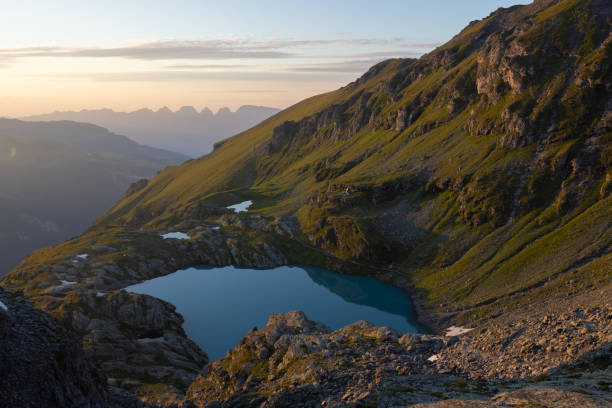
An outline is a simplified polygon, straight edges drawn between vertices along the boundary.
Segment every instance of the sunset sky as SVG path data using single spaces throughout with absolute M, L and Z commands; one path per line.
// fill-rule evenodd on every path
M 308 96 L 335 89 L 353 80 L 376 62 L 392 57 L 417 57 L 448 40 L 476 16 L 483 18 L 498 7 L 528 2 L 501 0 L 465 0 L 456 8 L 456 1 L 430 0 L 427 7 L 413 7 L 421 1 L 221 1 L 33 1 L 3 1 L 0 33 L 0 116 L 16 117 L 53 111 L 107 108 L 118 110 L 133 110 L 144 107 L 155 109 L 165 106 L 176 109 L 184 105 L 192 105 L 199 109 L 207 106 L 214 110 L 224 106 L 234 109 L 244 104 L 264 105 L 284 108 Z

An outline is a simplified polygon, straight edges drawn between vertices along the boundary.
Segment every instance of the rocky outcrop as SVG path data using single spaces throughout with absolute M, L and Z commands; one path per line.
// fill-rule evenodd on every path
M 527 388 L 516 391 L 501 393 L 492 397 L 489 401 L 481 400 L 463 400 L 453 399 L 429 403 L 417 404 L 412 407 L 417 408 L 465 408 L 528 407 L 555 408 L 573 408 L 577 407 L 590 408 L 600 408 L 609 407 L 612 402 L 608 399 L 600 397 L 596 397 L 580 393 L 546 388 Z
M 141 179 L 131 184 L 126 192 L 126 195 L 130 195 L 142 190 L 146 187 L 148 183 L 148 179 Z
M 205 372 L 188 388 L 186 400 L 200 407 L 219 407 L 260 406 L 264 407 L 309 406 L 341 407 L 356 406 L 397 407 L 442 399 L 451 399 L 448 403 L 440 402 L 430 406 L 491 406 L 502 403 L 516 406 L 527 401 L 553 407 L 563 399 L 595 407 L 606 406 L 612 401 L 604 398 L 608 390 L 597 380 L 610 371 L 611 357 L 609 350 L 611 338 L 610 307 L 547 318 L 541 322 L 523 321 L 522 328 L 491 325 L 469 331 L 467 335 L 453 337 L 418 334 L 400 334 L 386 327 L 377 327 L 361 321 L 332 332 L 327 327 L 309 320 L 301 311 L 271 316 L 264 328 L 251 330 L 245 338 L 223 358 L 210 363 Z M 539 344 L 555 344 L 562 352 L 539 350 Z M 567 391 L 567 377 L 572 378 L 571 389 L 596 394 L 592 396 Z M 591 330 L 594 336 L 581 340 L 584 330 Z M 539 390 L 523 389 L 534 386 L 546 387 Z M 586 366 L 596 370 L 581 374 Z M 493 402 L 484 400 L 488 396 Z
M 184 267 L 196 265 L 238 265 L 246 267 L 272 267 L 288 264 L 284 253 L 267 242 L 252 242 L 244 233 L 244 229 L 290 236 L 297 232 L 293 221 L 285 216 L 276 218 L 238 214 L 225 214 L 216 226 L 199 226 L 187 231 L 192 240 L 164 239 L 157 233 L 119 229 L 112 245 L 96 245 L 87 249 L 86 254 L 57 255 L 55 261 L 16 270 L 5 279 L 6 285 L 25 292 L 37 306 L 50 314 L 80 337 L 87 358 L 96 364 L 112 385 L 139 396 L 148 403 L 169 406 L 181 400 L 185 391 L 208 361 L 207 355 L 192 341 L 188 339 L 182 327 L 183 319 L 173 305 L 150 296 L 126 292 L 121 289 L 138 282 L 168 274 Z M 0 328 L 5 322 L 0 315 Z M 240 233 L 233 231 L 242 228 Z
M 74 299 L 70 305 L 72 313 L 67 320 L 82 338 L 86 353 L 115 384 L 122 385 L 129 389 L 138 389 L 140 385 L 136 379 L 141 379 L 141 383 L 152 382 L 174 386 L 178 391 L 183 390 L 192 382 L 195 376 L 208 361 L 206 354 L 192 341 L 188 339 L 182 328 L 183 319 L 170 304 L 149 296 L 118 291 L 102 296 L 96 296 L 92 293 L 71 293 Z M 122 381 L 126 376 L 131 377 L 131 381 L 127 382 Z
M 299 238 L 300 234 L 299 225 L 294 218 L 284 215 L 273 217 L 258 214 L 254 215 L 243 213 L 232 213 L 230 214 L 225 214 L 218 219 L 219 224 L 224 227 L 235 228 L 241 230 L 246 230 L 253 229 L 294 239 Z M 282 258 L 280 253 L 276 256 Z
M 5 407 L 60 408 L 79 408 L 140 407 L 139 401 L 111 392 L 106 385 L 106 380 L 86 358 L 77 337 L 42 312 L 35 309 L 23 298 L 0 289 L 0 406 Z

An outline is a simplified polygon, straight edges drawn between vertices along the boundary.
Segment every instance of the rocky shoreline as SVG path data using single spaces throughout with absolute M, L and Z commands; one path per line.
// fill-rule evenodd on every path
M 208 361 L 207 355 L 192 341 L 188 339 L 182 327 L 183 319 L 173 305 L 150 296 L 125 292 L 123 288 L 139 282 L 172 273 L 179 269 L 202 264 L 224 266 L 234 264 L 247 267 L 273 267 L 288 264 L 287 258 L 281 252 L 266 242 L 253 246 L 248 237 L 229 231 L 215 229 L 210 227 L 190 230 L 191 240 L 163 239 L 160 233 L 119 229 L 113 237 L 112 243 L 90 247 L 89 243 L 101 240 L 99 236 L 84 236 L 65 244 L 57 254 L 52 255 L 42 264 L 27 261 L 4 278 L 1 284 L 9 290 L 22 293 L 39 308 L 48 313 L 80 338 L 87 358 L 98 366 L 111 385 L 138 396 L 148 403 L 171 406 L 182 399 L 185 391 Z M 110 237 L 107 232 L 102 239 Z
M 479 400 L 478 404 L 502 392 L 510 393 L 496 399 L 505 402 L 517 390 L 536 387 L 548 389 L 546 398 L 539 396 L 540 406 L 562 406 L 546 404 L 569 392 L 572 398 L 585 406 L 609 406 L 612 387 L 611 351 L 612 329 L 610 303 L 586 311 L 576 310 L 571 314 L 547 317 L 541 320 L 523 321 L 521 327 L 490 325 L 475 329 L 465 335 L 449 337 L 445 336 L 410 334 L 401 335 L 389 328 L 374 326 L 366 322 L 358 322 L 333 332 L 323 325 L 309 320 L 301 311 L 271 316 L 265 328 L 252 330 L 241 342 L 223 358 L 210 363 L 205 374 L 199 377 L 188 390 L 186 399 L 199 407 L 282 406 L 322 406 L 329 407 L 362 406 L 397 407 L 444 399 Z M 585 330 L 593 336 L 586 342 L 583 334 Z M 459 401 L 456 405 L 431 405 L 436 406 L 462 406 Z
M 511 392 L 556 369 L 606 347 L 612 340 L 610 304 L 605 302 L 612 294 L 609 287 L 548 308 L 542 307 L 540 312 L 518 308 L 514 312 L 476 323 L 467 334 L 457 337 L 434 335 L 400 335 L 387 328 L 379 328 L 361 321 L 333 333 L 297 312 L 273 318 L 263 331 L 252 331 L 227 357 L 208 363 L 206 376 L 198 376 L 208 359 L 205 353 L 187 337 L 182 327 L 183 320 L 172 305 L 149 296 L 125 292 L 121 289 L 140 281 L 168 274 L 185 267 L 204 264 L 272 267 L 287 264 L 289 259 L 284 252 L 268 243 L 258 244 L 247 234 L 224 225 L 224 229 L 209 227 L 186 230 L 191 240 L 161 239 L 158 232 L 116 230 L 113 245 L 93 247 L 84 257 L 77 250 L 82 244 L 96 241 L 97 237 L 86 236 L 67 244 L 74 252 L 67 254 L 65 247 L 55 261 L 40 265 L 25 262 L 2 282 L 8 288 L 24 292 L 35 304 L 80 336 L 87 358 L 96 364 L 107 378 L 110 386 L 136 396 L 150 406 L 173 407 L 192 403 L 203 407 L 215 399 L 225 406 L 238 406 L 235 399 L 268 397 L 267 406 L 284 406 L 286 395 L 292 395 L 292 405 L 302 398 L 311 403 L 327 401 L 327 406 L 361 405 L 373 399 L 390 398 L 402 405 L 447 398 L 478 399 L 495 395 L 499 390 Z M 424 321 L 428 315 L 425 306 L 412 294 L 413 302 L 419 321 L 439 333 L 443 331 L 446 319 Z M 277 338 L 258 343 L 271 330 L 281 330 L 286 336 L 273 362 Z M 601 384 L 581 379 L 580 387 L 601 398 Z M 536 384 L 568 390 L 560 380 L 539 379 Z M 609 393 L 609 370 L 607 366 L 596 378 L 603 378 Z M 455 392 L 456 382 L 469 384 L 469 392 Z M 371 383 L 375 387 L 366 395 L 358 391 Z M 300 368 L 288 369 L 299 356 Z M 311 350 L 302 335 L 318 346 Z M 303 394 L 303 388 L 311 390 L 313 386 L 319 391 Z M 155 246 L 155 257 L 144 256 Z M 442 380 L 433 385 L 431 375 Z

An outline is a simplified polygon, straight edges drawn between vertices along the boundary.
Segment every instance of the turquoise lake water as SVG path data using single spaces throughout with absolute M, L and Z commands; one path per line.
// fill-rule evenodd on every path
M 270 314 L 287 312 L 293 310 L 303 310 L 309 319 L 322 322 L 332 329 L 336 329 L 359 320 L 365 320 L 377 325 L 390 327 L 401 333 L 424 332 L 415 322 L 410 299 L 405 292 L 370 278 L 344 275 L 318 268 L 303 266 L 285 266 L 272 269 L 247 269 L 230 266 L 188 268 L 171 274 L 128 287 L 128 291 L 150 295 L 172 303 L 185 319 L 184 328 L 189 337 L 197 343 L 213 359 L 223 357 L 228 349 L 232 349 L 252 327 L 264 327 Z

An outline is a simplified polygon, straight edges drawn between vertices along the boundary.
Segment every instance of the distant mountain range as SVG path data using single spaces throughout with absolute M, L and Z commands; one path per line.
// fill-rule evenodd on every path
M 116 112 L 110 109 L 55 112 L 47 114 L 26 117 L 21 119 L 29 121 L 47 121 L 68 120 L 91 123 L 104 127 L 116 133 L 125 135 L 138 142 L 147 145 L 182 153 L 191 157 L 198 157 L 211 151 L 214 143 L 248 129 L 280 111 L 279 109 L 267 107 L 244 105 L 234 112 L 227 108 L 222 108 L 215 114 L 208 107 L 199 112 L 191 106 L 185 106 L 174 112 L 165 107 L 155 111 L 148 109 L 142 109 L 131 112 Z
M 143 178 L 151 177 L 166 166 L 178 164 L 189 158 L 180 154 L 141 145 L 125 137 L 114 134 L 103 128 L 89 124 L 70 122 L 27 122 L 11 119 L 0 119 L 0 276 L 14 266 L 31 251 L 38 248 L 58 243 L 82 232 L 94 219 L 105 211 L 125 193 L 131 183 Z

